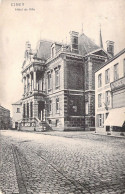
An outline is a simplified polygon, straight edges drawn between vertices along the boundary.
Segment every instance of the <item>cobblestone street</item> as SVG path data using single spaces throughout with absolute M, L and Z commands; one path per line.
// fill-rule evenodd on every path
M 92 193 L 101 194 L 105 193 L 118 194 L 125 194 L 125 154 L 124 150 L 125 146 L 125 139 L 123 138 L 104 136 L 96 135 L 86 132 L 78 132 L 74 135 L 75 132 L 63 133 L 36 133 L 12 131 L 1 131 L 1 157 L 0 188 L 2 194 L 19 194 L 40 194 L 44 193 L 49 194 L 60 194 L 87 193 L 94 194 Z

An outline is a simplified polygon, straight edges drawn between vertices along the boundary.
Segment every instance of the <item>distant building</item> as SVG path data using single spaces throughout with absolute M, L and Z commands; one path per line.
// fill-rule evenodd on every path
M 11 127 L 10 116 L 10 111 L 9 110 L 5 108 L 0 105 L 0 129 L 7 129 Z
M 23 112 L 23 118 L 21 124 L 21 128 L 32 127 L 37 127 L 48 126 L 58 130 L 94 130 L 95 126 L 95 71 L 105 63 L 105 61 L 112 57 L 111 55 L 102 48 L 103 46 L 101 42 L 101 47 L 97 46 L 94 42 L 83 33 L 80 36 L 78 32 L 70 31 L 70 44 L 66 44 L 44 40 L 40 41 L 37 47 L 37 51 L 35 52 L 32 51 L 31 46 L 29 42 L 26 43 L 25 58 L 22 68 L 22 74 L 24 86 L 24 92 L 22 100 Z
M 19 124 L 20 122 L 21 124 L 22 118 L 22 101 L 21 100 L 17 101 L 17 102 L 12 104 L 12 110 L 13 108 L 12 116 L 13 114 L 12 119 L 12 128 L 13 128 L 17 129 Z
M 112 126 L 114 131 L 115 130 L 119 130 L 124 128 L 125 114 L 125 48 L 121 51 L 112 58 L 101 67 L 95 74 L 95 100 L 96 98 L 95 107 L 95 111 L 96 131 L 99 132 L 104 132 L 109 130 L 110 126 Z

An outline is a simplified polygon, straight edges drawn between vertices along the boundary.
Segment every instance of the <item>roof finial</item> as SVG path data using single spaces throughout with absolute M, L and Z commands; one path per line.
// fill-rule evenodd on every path
M 82 34 L 83 32 L 83 22 L 82 24 Z
M 66 37 L 66 46 L 67 44 L 67 35 Z
M 103 48 L 103 44 L 101 31 L 101 23 L 100 25 L 100 47 Z

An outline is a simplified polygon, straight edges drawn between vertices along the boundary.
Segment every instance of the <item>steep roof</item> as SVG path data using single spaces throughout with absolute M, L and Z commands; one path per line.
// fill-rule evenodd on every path
M 99 71 L 101 69 L 105 66 L 107 65 L 114 60 L 124 53 L 125 53 L 125 48 L 123 49 L 113 57 L 106 62 L 105 62 L 103 66 L 99 67 L 95 72 Z
M 22 104 L 22 100 L 18 100 L 18 101 L 12 104 L 13 105 L 21 105 Z
M 42 58 L 45 59 L 45 60 L 51 56 L 51 46 L 53 42 L 52 41 L 44 40 L 40 40 L 37 52 L 37 56 L 38 58 Z
M 7 111 L 11 111 L 8 109 L 7 109 L 4 107 L 0 105 L 0 109 Z
M 91 52 L 100 48 L 99 46 L 98 46 L 89 38 L 83 33 L 79 36 L 78 42 L 79 54 L 82 54 L 80 55 L 84 56 Z

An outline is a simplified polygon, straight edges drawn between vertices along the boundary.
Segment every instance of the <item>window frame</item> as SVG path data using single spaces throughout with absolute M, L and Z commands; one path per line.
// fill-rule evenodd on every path
M 47 74 L 47 78 L 48 82 L 47 83 L 48 90 L 49 92 L 52 88 L 51 87 L 52 76 L 51 72 L 48 72 Z
M 118 80 L 119 78 L 118 63 L 117 62 L 114 66 L 114 81 Z
M 98 108 L 102 107 L 102 93 L 101 93 L 99 94 L 98 95 Z
M 98 88 L 102 87 L 102 74 L 101 72 L 98 76 Z
M 110 105 L 110 91 L 109 90 L 105 92 L 105 101 L 106 105 Z M 107 99 L 108 99 L 108 100 L 107 101 Z
M 85 114 L 88 115 L 89 113 L 89 103 L 87 102 L 85 102 Z
M 59 113 L 59 97 L 57 97 L 56 100 L 56 113 Z
M 60 86 L 60 72 L 59 68 L 56 68 L 55 71 L 55 87 L 57 90 Z M 58 72 L 58 73 L 57 74 L 57 72 Z M 58 80 L 58 81 L 57 82 L 57 80 Z
M 111 83 L 110 82 L 110 68 L 109 68 L 105 70 L 105 84 Z
M 52 111 L 52 100 L 49 100 L 49 112 L 51 115 Z
M 20 108 L 17 108 L 16 111 L 16 113 L 20 113 Z

